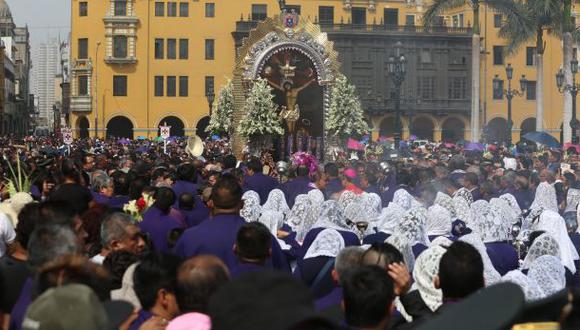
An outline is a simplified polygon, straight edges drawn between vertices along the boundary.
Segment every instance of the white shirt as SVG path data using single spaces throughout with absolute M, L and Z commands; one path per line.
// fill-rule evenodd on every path
M 13 243 L 16 237 L 16 234 L 11 221 L 6 214 L 0 212 L 0 257 L 6 254 L 7 246 Z
M 105 256 L 100 255 L 102 254 L 98 254 L 94 256 L 89 260 L 92 262 L 99 265 L 102 265 L 105 259 Z

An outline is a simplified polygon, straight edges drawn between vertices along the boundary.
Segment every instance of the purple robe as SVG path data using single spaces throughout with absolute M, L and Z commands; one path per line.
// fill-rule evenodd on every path
M 93 196 L 93 201 L 97 203 L 97 204 L 106 205 L 108 206 L 109 204 L 109 197 L 103 195 L 99 193 L 92 191 L 91 192 Z
M 513 246 L 507 242 L 493 242 L 489 243 L 485 243 L 486 249 L 488 254 L 495 269 L 503 276 L 509 271 L 518 269 L 519 265 L 518 260 L 518 256 L 517 252 Z
M 371 245 L 375 243 L 384 243 L 387 238 L 391 235 L 383 232 L 378 232 L 366 236 L 363 240 L 363 244 L 367 244 Z
M 421 243 L 418 243 L 412 246 L 412 251 L 416 259 L 417 258 L 418 258 L 421 253 L 426 250 L 427 250 L 427 246 Z
M 334 287 L 334 288 L 330 293 L 323 297 L 315 301 L 315 306 L 317 311 L 322 311 L 334 306 L 340 306 L 343 298 L 343 289 L 340 287 Z
M 316 279 L 326 266 L 327 262 L 331 261 L 334 262 L 334 258 L 324 256 L 320 256 L 298 261 L 294 276 L 299 279 L 310 288 L 315 298 L 321 298 L 331 292 L 335 285 L 331 275 L 334 268 L 333 264 L 330 268 L 328 268 L 317 283 L 314 283 Z
M 148 320 L 154 316 L 151 312 L 144 310 L 140 310 L 136 319 L 130 324 L 129 329 L 130 330 L 137 330 Z
M 385 189 L 381 195 L 382 205 L 383 207 L 387 207 L 389 203 L 393 200 L 395 191 L 396 191 L 396 175 L 394 174 L 390 174 L 386 179 L 386 184 L 384 188 Z
M 184 258 L 206 254 L 214 255 L 220 258 L 227 265 L 230 270 L 235 269 L 238 263 L 237 259 L 233 252 L 233 248 L 236 238 L 238 230 L 247 222 L 237 214 L 219 214 L 205 220 L 197 226 L 186 230 L 177 242 L 175 248 L 175 253 Z M 272 236 L 272 264 L 274 268 L 285 271 L 289 271 L 289 266 L 276 239 Z
M 109 204 L 108 204 L 110 208 L 121 209 L 123 208 L 125 204 L 126 204 L 130 201 L 128 196 L 118 195 L 119 196 L 114 196 L 110 198 L 109 199 Z
M 314 241 L 319 233 L 326 228 L 318 227 L 320 228 L 314 228 L 309 231 L 306 235 L 303 242 L 302 246 L 302 250 L 299 256 L 299 259 L 302 259 L 308 250 L 308 249 Z M 358 237 L 355 233 L 347 231 L 337 230 L 343 238 L 345 242 L 345 247 L 352 246 L 360 246 L 360 241 Z
M 263 265 L 254 264 L 248 263 L 239 263 L 230 271 L 231 278 L 237 278 L 247 273 L 250 273 L 262 271 L 266 269 L 268 269 Z
M 25 282 L 21 290 L 20 295 L 13 308 L 10 315 L 10 319 L 9 330 L 18 330 L 22 329 L 22 325 L 27 310 L 32 301 L 33 284 L 33 280 L 30 276 Z
M 189 193 L 195 196 L 199 195 L 198 194 L 197 189 L 198 188 L 196 184 L 188 181 L 178 180 L 173 184 L 172 189 L 176 196 L 176 200 L 178 200 L 181 195 L 185 193 Z
M 245 177 L 243 187 L 244 192 L 249 191 L 254 191 L 258 193 L 262 206 L 266 202 L 270 192 L 280 186 L 277 180 L 269 176 L 267 176 L 262 173 L 256 173 L 252 175 Z
M 328 181 L 326 188 L 326 198 L 329 199 L 335 194 L 341 192 L 344 188 L 341 181 L 337 178 L 333 178 Z
M 188 228 L 194 227 L 200 224 L 201 222 L 209 217 L 209 210 L 207 207 L 199 208 L 196 206 L 194 209 L 190 210 L 185 210 L 181 209 L 179 210 L 185 219 L 185 222 Z
M 294 204 L 296 197 L 301 194 L 306 194 L 313 189 L 310 185 L 311 181 L 306 177 L 298 177 L 291 180 L 284 184 L 282 189 L 285 195 L 288 204 L 291 209 Z
M 530 189 L 527 189 L 523 190 L 514 190 L 513 194 L 521 210 L 527 210 L 530 208 L 533 201 L 535 197 L 535 191 Z
M 166 253 L 170 252 L 168 244 L 168 234 L 174 229 L 183 227 L 177 219 L 170 215 L 165 215 L 159 208 L 152 206 L 143 214 L 143 221 L 139 223 L 139 225 L 142 231 L 148 233 L 153 241 L 155 250 L 159 252 Z
M 476 188 L 471 191 L 470 191 L 472 195 L 473 199 L 473 201 L 481 200 L 483 198 L 481 193 L 479 189 L 479 186 L 476 187 Z

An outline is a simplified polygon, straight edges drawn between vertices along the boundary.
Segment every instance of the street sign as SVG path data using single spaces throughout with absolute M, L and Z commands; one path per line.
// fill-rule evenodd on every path
M 67 145 L 71 145 L 73 142 L 73 135 L 71 129 L 67 128 L 63 128 L 65 129 L 62 129 L 63 142 Z
M 160 126 L 160 136 L 165 140 L 167 140 L 170 136 L 171 126 Z

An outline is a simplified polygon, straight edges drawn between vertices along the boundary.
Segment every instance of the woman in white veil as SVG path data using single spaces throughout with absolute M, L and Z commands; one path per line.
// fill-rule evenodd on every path
M 389 236 L 393 234 L 401 221 L 402 221 L 406 211 L 401 207 L 397 204 L 391 202 L 387 207 L 382 210 L 379 216 L 378 227 L 377 225 L 378 232 L 366 236 L 363 241 L 363 244 L 367 244 L 380 243 L 384 242 Z
M 268 198 L 266 202 L 262 207 L 263 210 L 268 210 L 281 212 L 286 218 L 289 213 L 290 209 L 287 203 L 286 198 L 282 190 L 278 189 L 274 189 L 269 193 Z
M 439 266 L 441 258 L 447 250 L 441 246 L 435 245 L 424 251 L 417 259 L 412 273 L 414 282 L 410 290 L 418 290 L 422 299 L 431 311 L 435 312 L 442 304 L 442 293 L 441 289 L 437 289 L 434 284 L 434 279 L 439 273 Z
M 314 189 L 307 193 L 309 201 L 309 206 L 304 219 L 298 227 L 296 239 L 299 241 L 303 241 L 306 235 L 319 218 L 322 206 L 324 202 L 324 196 L 322 192 L 318 189 Z
M 559 258 L 548 255 L 544 255 L 535 260 L 531 265 L 528 276 L 536 282 L 542 291 L 543 295 L 542 298 L 548 297 L 564 289 L 566 286 L 565 270 Z
M 426 230 L 429 240 L 432 241 L 438 237 L 442 236 L 446 237 L 451 235 L 452 225 L 452 220 L 451 215 L 448 210 L 443 207 L 436 204 L 428 208 L 427 226 Z
M 286 222 L 294 232 L 298 231 L 300 227 L 305 220 L 310 207 L 310 201 L 309 196 L 305 194 L 301 194 L 296 197 L 295 202 L 287 217 Z
M 577 251 L 568 234 L 567 228 L 564 219 L 556 212 L 548 210 L 545 210 L 540 216 L 537 222 L 532 224 L 532 230 L 537 231 L 544 231 L 554 237 L 559 244 L 560 250 L 560 258 L 562 263 L 572 274 L 576 273 L 575 261 L 580 258 Z
M 484 267 L 484 277 L 486 286 L 490 286 L 496 283 L 501 279 L 501 275 L 499 273 L 494 267 L 487 253 L 487 251 L 483 242 L 477 233 L 473 233 L 462 236 L 459 240 L 467 243 L 473 246 L 481 255 Z
M 243 193 L 242 199 L 244 203 L 243 207 L 240 211 L 240 216 L 248 222 L 253 222 L 258 220 L 260 216 L 262 208 L 260 205 L 260 198 L 257 192 L 251 190 Z

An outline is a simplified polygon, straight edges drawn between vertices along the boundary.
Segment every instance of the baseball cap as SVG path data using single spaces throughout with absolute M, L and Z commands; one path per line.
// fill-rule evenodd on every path
M 116 329 L 133 313 L 133 306 L 127 302 L 119 301 L 112 301 L 101 303 L 97 296 L 92 289 L 85 285 L 79 284 L 70 284 L 49 289 L 32 302 L 28 309 L 23 322 L 22 330 L 61 330 L 69 329 L 102 330 Z

